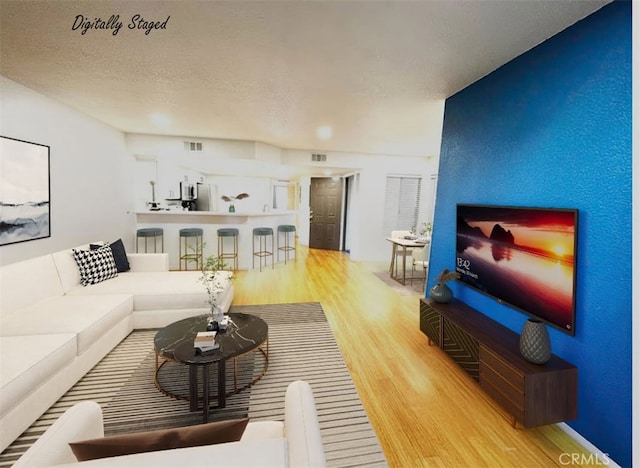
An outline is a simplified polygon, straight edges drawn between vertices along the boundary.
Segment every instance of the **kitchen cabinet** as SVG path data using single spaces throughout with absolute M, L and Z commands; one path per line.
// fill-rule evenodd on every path
M 157 177 L 157 186 L 158 190 L 157 192 L 160 200 L 180 200 L 180 181 L 183 179 L 180 174 L 176 169 L 176 168 L 166 164 L 158 164 Z

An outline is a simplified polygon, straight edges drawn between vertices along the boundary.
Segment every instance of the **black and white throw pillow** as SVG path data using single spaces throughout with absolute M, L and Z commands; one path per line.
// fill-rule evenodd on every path
M 80 282 L 85 286 L 90 284 L 94 284 L 116 277 L 118 273 L 114 257 L 110 246 L 109 245 L 93 250 L 79 250 L 73 249 L 73 255 L 79 268 L 80 274 Z

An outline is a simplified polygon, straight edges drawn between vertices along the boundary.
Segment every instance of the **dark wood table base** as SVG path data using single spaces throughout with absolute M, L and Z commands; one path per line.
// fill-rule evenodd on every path
M 190 411 L 203 411 L 203 423 L 207 423 L 210 407 L 210 379 L 211 365 L 216 363 L 218 375 L 217 404 L 215 408 L 225 408 L 226 398 L 250 387 L 262 378 L 267 373 L 269 357 L 268 328 L 266 323 L 257 317 L 246 314 L 229 314 L 235 321 L 231 328 L 219 334 L 217 340 L 221 345 L 220 351 L 204 356 L 198 355 L 193 346 L 193 338 L 202 325 L 206 326 L 206 316 L 200 316 L 182 320 L 173 324 L 158 332 L 154 341 L 156 356 L 156 366 L 154 378 L 155 387 L 164 394 L 176 399 L 189 401 Z M 160 370 L 169 362 L 183 363 L 189 366 L 189 395 L 179 395 L 163 387 L 159 379 Z M 246 354 L 260 351 L 265 359 L 264 367 L 259 375 L 241 387 L 238 388 L 237 359 Z M 226 390 L 226 362 L 229 358 L 234 360 L 234 387 L 232 391 Z M 202 396 L 199 395 L 199 373 L 202 379 Z
M 197 366 L 193 365 L 189 366 L 189 395 L 190 411 L 194 412 L 200 410 L 198 403 L 199 399 L 198 390 L 198 368 L 202 367 L 202 384 L 203 390 L 202 401 L 203 423 L 207 423 L 210 405 L 209 384 L 210 364 L 206 364 L 201 366 Z M 226 404 L 226 362 L 223 360 L 217 362 L 218 372 L 218 388 L 217 397 L 218 401 L 217 408 L 224 408 Z

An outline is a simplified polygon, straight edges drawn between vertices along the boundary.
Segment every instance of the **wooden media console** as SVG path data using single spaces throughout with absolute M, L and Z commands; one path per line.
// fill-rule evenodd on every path
M 577 415 L 577 367 L 554 355 L 543 365 L 532 364 L 525 360 L 519 352 L 519 335 L 474 309 L 455 299 L 446 304 L 437 303 L 429 299 L 420 299 L 420 329 L 429 339 L 429 344 L 435 344 L 477 381 L 483 390 L 497 402 L 512 418 L 513 427 L 518 423 L 527 428 L 575 419 Z

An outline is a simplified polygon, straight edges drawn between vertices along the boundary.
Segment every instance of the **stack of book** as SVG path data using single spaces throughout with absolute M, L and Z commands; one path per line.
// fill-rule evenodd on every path
M 215 339 L 217 332 L 215 331 L 208 331 L 204 332 L 198 332 L 194 340 L 194 347 L 199 354 L 206 354 L 211 352 L 218 348 L 219 348 L 219 343 L 216 343 Z

